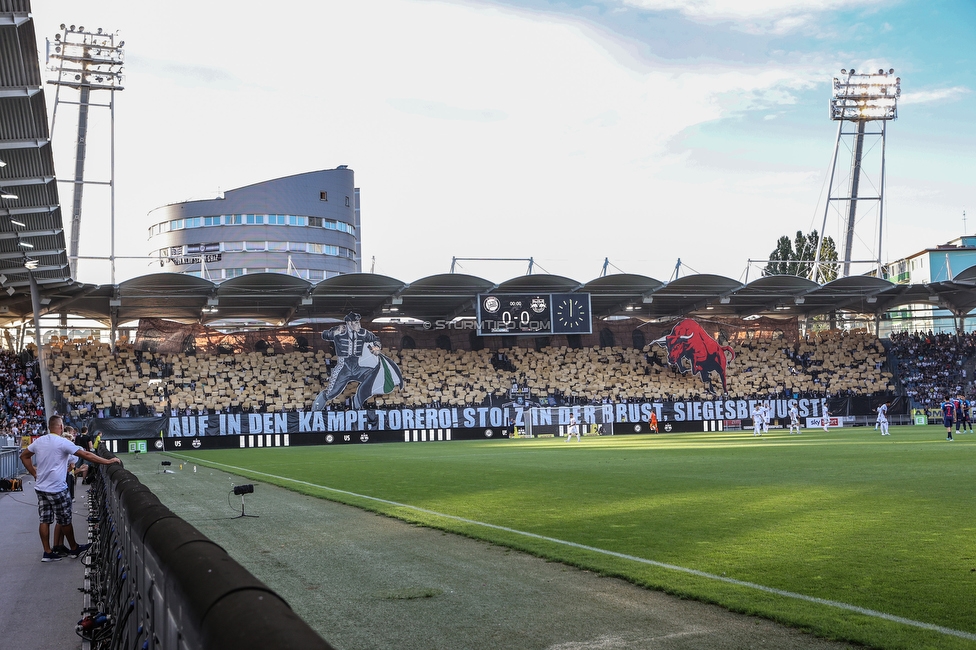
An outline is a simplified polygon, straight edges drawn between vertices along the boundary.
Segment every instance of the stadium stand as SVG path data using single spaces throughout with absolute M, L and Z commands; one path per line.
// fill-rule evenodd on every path
M 45 431 L 44 424 L 43 407 L 40 388 L 35 380 L 37 376 L 37 363 L 31 349 L 17 356 L 6 350 L 0 350 L 0 388 L 3 392 L 3 399 L 0 407 L 0 436 L 14 438 L 24 435 L 39 435 Z
M 890 339 L 892 356 L 902 365 L 900 383 L 905 393 L 910 399 L 914 408 L 927 409 L 937 409 L 945 395 L 955 396 L 962 391 L 969 395 L 973 389 L 972 372 L 972 358 L 976 349 L 976 333 L 968 333 L 961 337 L 949 334 L 917 333 L 894 333 Z
M 60 392 L 71 418 L 229 412 L 269 412 L 308 409 L 327 379 L 333 355 L 323 351 L 257 352 L 201 355 L 149 353 L 136 350 L 122 338 L 113 353 L 108 345 L 94 340 L 58 340 L 49 347 L 52 383 Z M 554 404 L 647 400 L 683 400 L 704 397 L 701 380 L 668 365 L 665 349 L 650 343 L 640 348 L 618 347 L 510 347 L 501 352 L 412 348 L 387 351 L 403 370 L 407 381 L 405 389 L 375 401 L 384 407 L 499 403 L 513 399 L 512 386 L 535 399 Z M 893 375 L 887 369 L 884 347 L 878 338 L 864 331 L 830 332 L 813 333 L 793 346 L 778 334 L 732 342 L 736 355 L 729 377 L 729 397 L 757 397 L 797 395 L 877 394 L 894 391 Z M 335 402 L 340 409 L 351 390 Z

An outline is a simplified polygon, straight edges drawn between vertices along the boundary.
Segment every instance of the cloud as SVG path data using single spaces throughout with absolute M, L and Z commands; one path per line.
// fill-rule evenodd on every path
M 848 9 L 881 5 L 882 0 L 653 0 L 619 0 L 626 5 L 651 11 L 676 11 L 692 21 L 708 23 L 731 22 L 739 29 L 751 33 L 769 33 L 781 35 L 815 23 L 820 14 Z
M 904 93 L 900 96 L 899 103 L 902 105 L 919 104 L 943 101 L 951 102 L 960 99 L 965 95 L 971 92 L 968 88 L 960 86 L 908 93 Z
M 439 119 L 481 122 L 491 122 L 504 120 L 509 116 L 503 111 L 484 108 L 479 109 L 463 108 L 436 101 L 425 100 L 414 98 L 392 98 L 387 100 L 390 106 L 404 113 Z

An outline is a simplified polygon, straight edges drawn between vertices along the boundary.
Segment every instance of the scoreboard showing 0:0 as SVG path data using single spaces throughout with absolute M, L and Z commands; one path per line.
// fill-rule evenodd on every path
M 538 335 L 568 333 L 589 334 L 592 330 L 589 311 L 590 303 L 588 294 L 479 294 L 477 316 L 478 335 Z

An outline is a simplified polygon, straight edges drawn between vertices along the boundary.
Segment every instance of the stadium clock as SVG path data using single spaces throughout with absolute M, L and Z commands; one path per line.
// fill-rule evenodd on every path
M 553 302 L 553 333 L 563 333 L 570 334 L 591 333 L 592 328 L 589 299 L 589 294 L 555 294 L 552 296 Z

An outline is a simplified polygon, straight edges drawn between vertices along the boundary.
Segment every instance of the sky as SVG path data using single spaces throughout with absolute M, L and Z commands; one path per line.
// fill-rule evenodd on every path
M 34 0 L 33 15 L 43 69 L 46 43 L 64 23 L 116 32 L 125 43 L 124 90 L 115 96 L 115 255 L 148 256 L 148 212 L 158 207 L 288 175 L 348 164 L 361 191 L 363 268 L 407 282 L 451 270 L 452 258 L 511 258 L 518 261 L 460 260 L 455 270 L 499 282 L 525 273 L 532 257 L 535 270 L 587 282 L 603 272 L 641 274 L 666 282 L 677 274 L 712 273 L 747 282 L 757 278 L 780 236 L 821 229 L 840 242 L 841 211 L 824 207 L 838 127 L 827 115 L 833 79 L 845 68 L 895 70 L 902 87 L 897 120 L 887 124 L 884 229 L 879 237 L 877 200 L 860 209 L 853 259 L 881 258 L 889 262 L 976 231 L 976 96 L 976 4 L 968 0 L 363 0 L 281 0 L 275 3 L 208 1 Z M 111 250 L 110 194 L 106 185 L 86 185 L 80 240 L 82 257 L 107 257 Z M 76 107 L 62 101 L 52 131 L 57 175 L 68 179 L 74 169 Z M 86 178 L 109 179 L 109 110 L 92 108 Z M 880 186 L 880 143 L 868 141 L 862 190 Z M 107 261 L 81 259 L 77 280 L 100 284 L 112 281 Z M 115 281 L 155 272 L 146 259 L 118 259 Z M 847 138 L 839 148 L 837 182 L 849 172 L 851 154 Z M 62 206 L 71 206 L 70 186 L 60 185 Z M 47 86 L 49 114 L 55 107 L 53 86 Z

